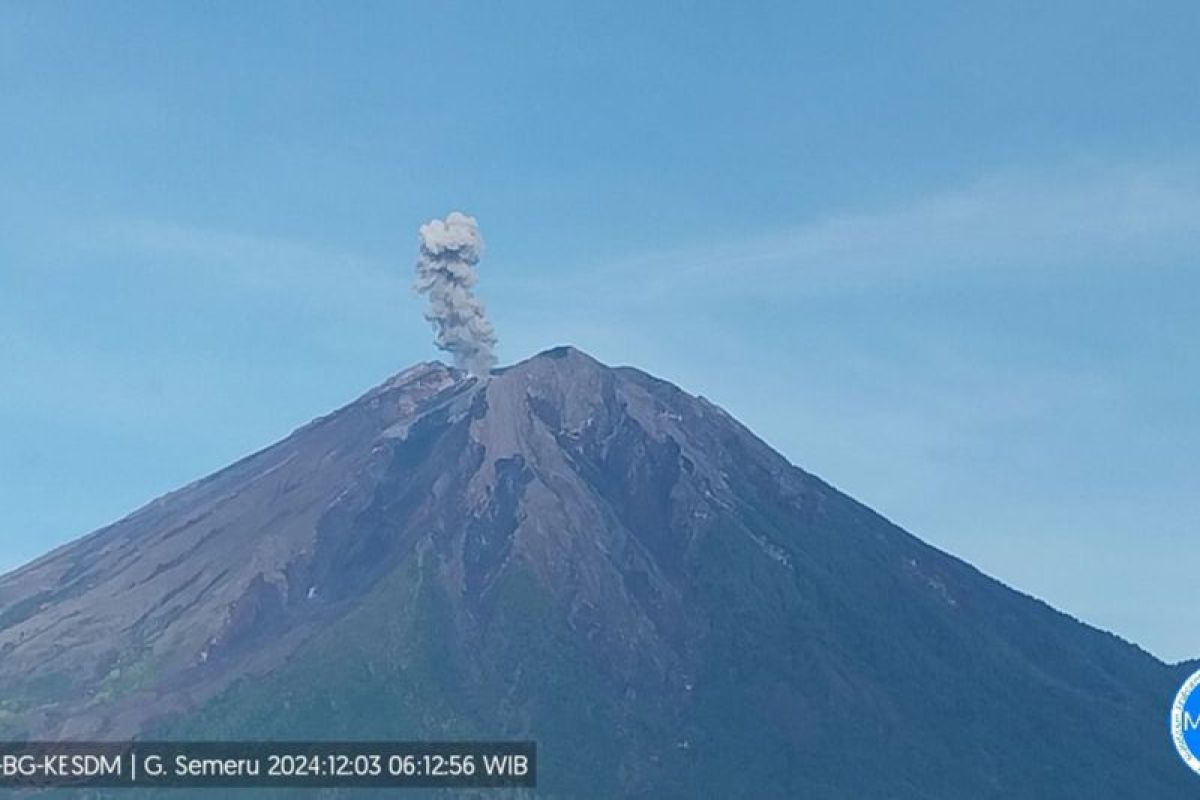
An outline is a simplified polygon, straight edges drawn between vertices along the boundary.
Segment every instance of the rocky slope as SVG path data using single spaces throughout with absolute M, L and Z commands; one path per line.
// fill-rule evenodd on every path
M 1197 784 L 1172 753 L 1163 722 L 1179 672 L 1113 636 L 1071 619 L 923 543 L 782 458 L 718 407 L 634 369 L 606 367 L 572 348 L 559 347 L 479 381 L 437 363 L 421 364 L 268 448 L 0 579 L 0 723 L 6 736 L 113 737 L 152 735 L 239 738 L 537 738 L 544 796 L 1007 798 L 1194 797 Z

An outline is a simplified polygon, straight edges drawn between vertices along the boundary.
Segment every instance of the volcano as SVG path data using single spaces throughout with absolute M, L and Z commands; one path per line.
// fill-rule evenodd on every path
M 478 379 L 438 363 L 421 363 L 275 444 L 0 578 L 0 736 L 11 738 L 536 739 L 541 795 L 548 797 L 1061 798 L 1195 797 L 1198 785 L 1172 752 L 1164 720 L 1181 670 L 1007 587 L 917 538 L 783 458 L 716 405 L 635 369 L 610 367 L 564 346 Z

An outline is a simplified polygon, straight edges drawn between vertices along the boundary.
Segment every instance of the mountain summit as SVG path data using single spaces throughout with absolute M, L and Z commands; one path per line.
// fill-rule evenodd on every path
M 718 407 L 635 369 L 609 367 L 564 346 L 478 379 L 436 362 L 416 366 L 269 447 L 0 579 L 0 734 L 16 737 L 360 738 L 536 738 L 542 791 L 548 797 L 1158 798 L 1195 796 L 1196 783 L 1172 754 L 1164 722 L 1177 672 L 1117 637 L 1088 627 L 936 550 L 784 459 Z

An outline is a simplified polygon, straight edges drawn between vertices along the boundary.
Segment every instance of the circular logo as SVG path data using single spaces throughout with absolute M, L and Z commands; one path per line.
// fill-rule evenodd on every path
M 1177 694 L 1171 710 L 1170 721 L 1172 739 L 1181 758 L 1194 771 L 1200 775 L 1200 669 L 1185 681 Z

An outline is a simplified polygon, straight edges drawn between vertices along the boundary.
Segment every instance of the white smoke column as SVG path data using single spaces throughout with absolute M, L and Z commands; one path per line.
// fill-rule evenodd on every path
M 496 362 L 494 351 L 497 340 L 493 326 L 487 318 L 484 306 L 471 291 L 477 280 L 476 267 L 483 249 L 483 243 L 476 220 L 471 216 L 455 211 L 442 220 L 435 219 L 420 227 L 420 255 L 416 265 L 415 291 L 429 295 L 430 306 L 425 315 L 436 332 L 435 344 L 439 348 L 452 354 L 456 365 L 477 376 L 485 377 Z

